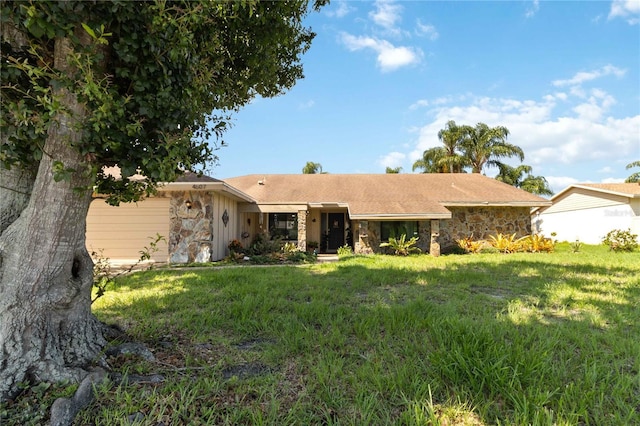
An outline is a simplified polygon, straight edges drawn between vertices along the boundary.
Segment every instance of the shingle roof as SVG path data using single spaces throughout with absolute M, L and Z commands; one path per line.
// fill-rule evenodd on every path
M 210 177 L 206 175 L 199 175 L 190 171 L 186 171 L 183 175 L 179 176 L 175 181 L 176 182 L 190 183 L 207 182 L 221 182 L 220 180 Z
M 550 205 L 549 201 L 545 199 L 479 174 L 289 174 L 261 175 L 255 174 L 226 179 L 223 181 L 254 198 L 258 204 L 348 205 L 350 217 L 450 217 L 450 213 L 445 206 L 465 205 L 490 206 L 524 206 L 528 207 Z
M 584 183 L 573 185 L 575 186 L 582 187 L 591 188 L 608 192 L 615 193 L 632 197 L 635 196 L 640 196 L 640 183 Z

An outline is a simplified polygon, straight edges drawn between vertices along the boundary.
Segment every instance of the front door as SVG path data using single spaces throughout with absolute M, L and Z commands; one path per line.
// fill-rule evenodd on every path
M 329 233 L 328 238 L 328 251 L 337 251 L 338 248 L 344 246 L 345 242 L 345 218 L 344 213 L 328 213 L 328 229 Z

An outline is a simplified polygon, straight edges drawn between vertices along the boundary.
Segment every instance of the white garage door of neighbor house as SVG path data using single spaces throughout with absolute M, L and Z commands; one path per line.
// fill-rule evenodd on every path
M 112 263 L 134 263 L 141 257 L 141 252 L 153 242 L 158 234 L 165 238 L 157 244 L 158 251 L 152 253 L 152 260 L 158 262 L 166 262 L 168 257 L 167 241 L 169 236 L 169 198 L 150 198 L 141 202 L 135 203 L 124 203 L 117 207 L 110 206 L 102 199 L 96 199 L 91 204 L 87 218 L 86 244 L 89 252 L 102 252 L 101 256 L 109 258 Z

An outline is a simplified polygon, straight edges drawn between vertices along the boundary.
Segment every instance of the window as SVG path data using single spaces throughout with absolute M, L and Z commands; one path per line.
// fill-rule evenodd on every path
M 269 230 L 271 239 L 280 238 L 284 240 L 297 240 L 298 236 L 298 218 L 296 213 L 269 213 Z
M 407 239 L 410 239 L 412 237 L 418 237 L 418 221 L 381 221 L 381 241 L 388 241 L 390 237 L 395 238 L 400 238 L 402 234 L 405 234 Z

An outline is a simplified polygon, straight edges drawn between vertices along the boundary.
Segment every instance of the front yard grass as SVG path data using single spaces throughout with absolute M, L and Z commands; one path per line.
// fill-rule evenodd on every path
M 640 253 L 613 253 L 601 246 L 585 246 L 576 254 L 566 244 L 551 254 L 498 254 L 394 257 L 390 256 L 348 257 L 334 263 L 297 266 L 216 268 L 207 270 L 160 270 L 133 274 L 122 279 L 93 306 L 100 320 L 121 326 L 132 339 L 144 342 L 155 353 L 155 363 L 133 358 L 110 360 L 129 374 L 163 374 L 164 382 L 100 388 L 98 398 L 76 418 L 77 425 L 154 424 L 396 425 L 617 425 L 640 424 Z

